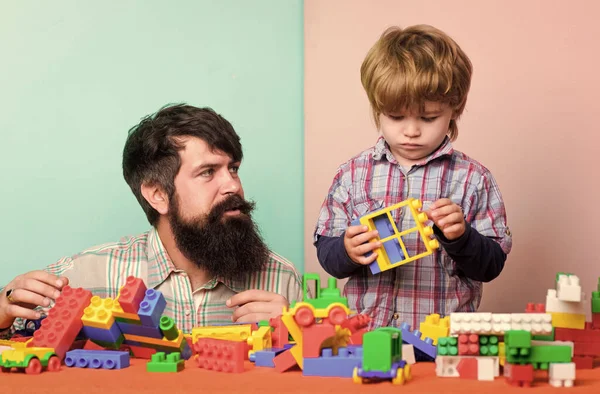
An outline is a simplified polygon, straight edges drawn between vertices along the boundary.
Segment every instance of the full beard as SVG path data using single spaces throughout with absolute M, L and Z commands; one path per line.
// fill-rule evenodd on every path
M 176 195 L 171 199 L 169 221 L 177 246 L 184 256 L 199 267 L 207 272 L 211 277 L 238 281 L 246 279 L 249 274 L 258 272 L 264 269 L 269 258 L 269 250 L 262 238 L 259 231 L 250 214 L 254 209 L 255 203 L 247 201 L 237 195 L 233 195 L 220 203 L 214 206 L 209 213 L 197 218 L 187 221 L 182 218 L 179 209 L 178 199 Z M 241 214 L 233 216 L 223 215 L 230 209 L 239 209 Z

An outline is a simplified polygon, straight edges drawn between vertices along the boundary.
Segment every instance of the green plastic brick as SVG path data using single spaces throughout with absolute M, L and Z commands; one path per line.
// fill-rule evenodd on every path
M 152 355 L 151 360 L 147 364 L 147 372 L 178 372 L 183 370 L 185 361 L 180 358 L 180 353 L 171 353 L 166 356 L 164 352 L 159 352 Z
M 442 337 L 438 339 L 437 350 L 437 355 L 444 356 L 454 356 L 458 355 L 458 339 L 455 337 Z
M 498 347 L 499 340 L 497 336 L 479 336 L 480 351 L 480 355 L 485 356 L 499 356 L 499 345 Z

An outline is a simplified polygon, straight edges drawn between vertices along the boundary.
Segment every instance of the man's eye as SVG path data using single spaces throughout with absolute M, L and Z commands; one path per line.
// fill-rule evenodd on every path
M 208 169 L 198 174 L 203 177 L 208 177 L 213 175 L 214 173 L 214 169 Z
M 239 166 L 233 166 L 231 167 L 230 168 L 230 172 L 233 173 L 237 174 L 239 171 Z

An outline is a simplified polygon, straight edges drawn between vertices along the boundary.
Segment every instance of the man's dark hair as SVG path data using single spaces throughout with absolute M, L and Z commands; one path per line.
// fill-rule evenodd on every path
M 144 117 L 139 124 L 130 129 L 123 153 L 123 173 L 124 177 L 145 213 L 151 225 L 156 226 L 160 214 L 146 201 L 141 192 L 141 184 L 158 186 L 172 199 L 175 193 L 174 179 L 178 172 L 181 164 L 179 152 L 184 146 L 180 137 L 196 137 L 202 139 L 214 151 L 221 151 L 228 155 L 236 162 L 241 161 L 243 156 L 241 143 L 239 137 L 229 122 L 210 108 L 199 108 L 183 104 L 163 106 L 157 113 Z

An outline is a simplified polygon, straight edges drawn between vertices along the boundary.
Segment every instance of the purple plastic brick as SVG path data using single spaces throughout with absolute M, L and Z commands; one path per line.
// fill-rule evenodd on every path
M 103 369 L 122 369 L 130 366 L 130 357 L 128 352 L 120 351 L 102 351 L 77 349 L 67 352 L 64 361 L 66 366 L 69 367 Z
M 403 369 L 407 362 L 403 360 L 393 364 L 391 369 L 388 371 L 370 371 L 366 372 L 361 368 L 358 369 L 357 375 L 362 378 L 367 379 L 394 379 L 397 375 L 397 369 Z
M 142 336 L 147 337 L 159 339 L 163 339 L 163 334 L 159 327 L 154 327 L 138 325 L 128 323 L 120 322 L 116 322 L 119 328 L 123 334 Z
M 85 326 L 83 327 L 82 331 L 85 337 L 93 341 L 99 341 L 107 343 L 118 343 L 122 338 L 122 333 L 119 327 L 115 321 L 109 330 L 95 327 Z
M 433 359 L 435 359 L 437 354 L 437 348 L 433 344 L 433 340 L 430 338 L 425 338 L 425 340 L 420 340 L 421 332 L 417 330 L 411 332 L 410 330 L 411 326 L 407 323 L 402 323 L 400 328 L 402 332 L 402 339 L 405 343 L 413 345 L 414 347 Z
M 250 361 L 253 361 L 257 367 L 269 367 L 274 368 L 275 366 L 273 361 L 274 357 L 285 350 L 284 348 L 270 348 L 272 349 L 267 349 L 260 351 L 253 352 L 250 356 Z
M 349 349 L 343 347 L 338 349 L 338 355 L 334 356 L 331 348 L 322 349 L 321 357 L 317 358 L 303 358 L 303 376 L 309 376 L 334 377 L 352 377 L 354 368 L 359 366 L 362 361 L 362 347 L 354 348 L 354 354 L 350 353 Z
M 143 326 L 155 327 L 159 327 L 160 323 L 160 319 L 166 307 L 166 301 L 162 292 L 152 289 L 147 289 L 143 300 L 140 304 L 138 315 Z

